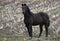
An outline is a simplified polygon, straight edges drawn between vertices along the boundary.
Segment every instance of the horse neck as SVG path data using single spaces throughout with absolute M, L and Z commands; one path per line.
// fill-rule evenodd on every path
M 27 5 L 27 9 L 24 15 L 25 18 L 29 18 L 32 14 L 28 6 Z

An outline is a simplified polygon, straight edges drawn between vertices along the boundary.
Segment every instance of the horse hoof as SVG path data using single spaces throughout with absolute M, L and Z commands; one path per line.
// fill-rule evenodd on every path
M 31 37 L 28 39 L 31 40 L 33 38 Z

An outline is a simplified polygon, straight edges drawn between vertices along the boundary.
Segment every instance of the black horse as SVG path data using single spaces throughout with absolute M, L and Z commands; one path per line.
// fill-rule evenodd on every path
M 39 38 L 41 36 L 42 32 L 43 31 L 42 26 L 45 25 L 46 34 L 46 38 L 48 35 L 48 28 L 50 24 L 49 16 L 45 13 L 44 12 L 40 12 L 36 14 L 34 14 L 30 11 L 29 7 L 25 4 L 22 4 L 22 9 L 24 16 L 24 21 L 26 28 L 27 26 L 28 32 L 30 37 L 32 37 L 32 25 L 39 25 L 40 27 L 40 31 Z

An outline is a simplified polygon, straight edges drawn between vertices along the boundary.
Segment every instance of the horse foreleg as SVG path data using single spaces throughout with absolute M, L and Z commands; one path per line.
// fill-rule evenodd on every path
M 29 36 L 32 37 L 32 26 L 29 26 L 28 29 Z
M 28 25 L 27 28 L 29 36 L 32 38 L 32 26 L 30 25 Z

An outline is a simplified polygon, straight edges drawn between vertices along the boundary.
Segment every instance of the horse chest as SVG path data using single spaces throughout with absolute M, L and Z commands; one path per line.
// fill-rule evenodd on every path
M 33 22 L 33 20 L 29 18 L 30 19 L 24 19 L 24 23 L 27 24 L 32 24 Z

